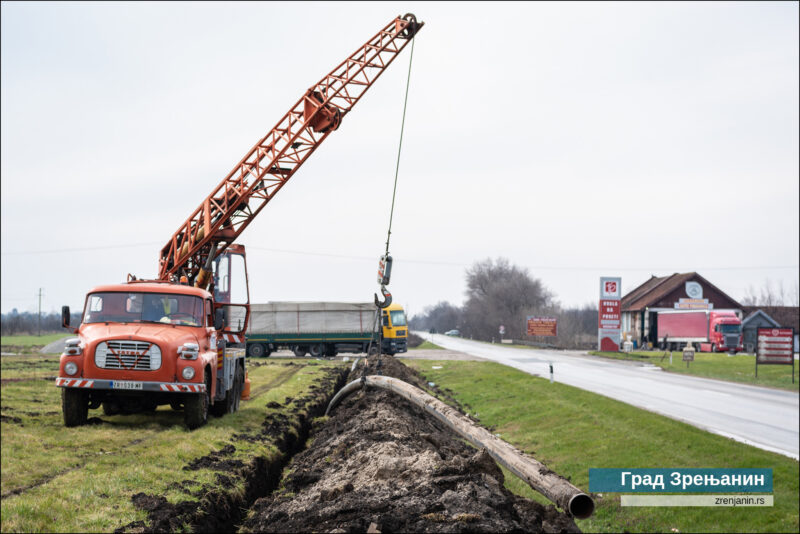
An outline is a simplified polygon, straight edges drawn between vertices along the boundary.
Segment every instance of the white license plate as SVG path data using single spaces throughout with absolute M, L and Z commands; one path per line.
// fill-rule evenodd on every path
M 129 381 L 113 381 L 113 388 L 116 389 L 141 390 L 143 385 L 141 382 Z

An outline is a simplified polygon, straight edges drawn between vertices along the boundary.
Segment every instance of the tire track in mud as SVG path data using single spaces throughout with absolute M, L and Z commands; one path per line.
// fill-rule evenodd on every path
M 101 450 L 93 453 L 85 453 L 77 457 L 86 460 L 76 465 L 55 473 L 45 475 L 38 480 L 28 485 L 13 489 L 0 495 L 0 500 L 15 496 L 36 488 L 67 474 L 84 467 L 88 463 L 88 459 L 97 455 L 114 454 L 128 450 L 128 448 L 148 440 L 138 438 L 118 447 L 116 450 L 108 451 Z
M 301 369 L 305 367 L 305 364 L 298 364 L 291 362 L 287 364 L 283 364 L 286 368 L 284 371 L 280 373 L 270 381 L 251 390 L 250 395 L 252 400 L 269 390 L 273 389 L 289 380 L 293 376 Z
M 247 463 L 231 457 L 236 450 L 235 445 L 230 444 L 217 451 L 193 460 L 182 469 L 186 471 L 205 468 L 217 471 L 216 486 L 203 486 L 193 492 L 188 487 L 197 484 L 190 480 L 172 484 L 173 488 L 182 490 L 201 499 L 198 501 L 184 501 L 172 504 L 162 495 L 138 493 L 131 497 L 133 504 L 148 513 L 147 521 L 136 521 L 118 528 L 114 532 L 169 532 L 183 529 L 187 526 L 194 532 L 235 532 L 245 513 L 257 499 L 270 494 L 278 486 L 283 469 L 292 457 L 303 448 L 310 432 L 312 419 L 323 414 L 330 400 L 345 383 L 347 367 L 334 367 L 326 370 L 322 378 L 308 388 L 308 392 L 300 398 L 287 398 L 283 406 L 271 401 L 266 407 L 284 409 L 266 414 L 259 431 L 232 435 L 234 441 L 262 442 L 276 447 L 279 451 L 271 457 L 263 455 L 254 457 Z M 250 394 L 252 398 L 285 382 L 306 365 L 292 363 L 288 370 Z M 244 491 L 234 489 L 242 483 Z

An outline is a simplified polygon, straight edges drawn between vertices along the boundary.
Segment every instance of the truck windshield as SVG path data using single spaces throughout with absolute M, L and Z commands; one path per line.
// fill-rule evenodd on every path
M 114 322 L 118 323 L 147 322 L 195 326 L 203 326 L 203 302 L 201 298 L 195 296 L 172 294 L 133 292 L 104 292 L 88 294 L 83 320 L 84 323 Z
M 406 319 L 403 310 L 398 310 L 390 312 L 391 316 L 391 322 L 394 327 L 402 326 L 406 326 Z
M 740 333 L 741 331 L 741 325 L 737 324 L 721 324 L 720 327 L 720 331 L 723 333 Z

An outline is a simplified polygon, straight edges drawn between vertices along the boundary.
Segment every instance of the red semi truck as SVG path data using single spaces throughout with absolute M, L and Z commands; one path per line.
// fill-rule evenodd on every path
M 697 350 L 715 352 L 730 352 L 735 353 L 743 350 L 742 322 L 733 310 L 672 310 L 658 312 L 657 319 L 657 334 L 659 346 L 666 349 L 675 350 L 682 350 L 690 341 Z

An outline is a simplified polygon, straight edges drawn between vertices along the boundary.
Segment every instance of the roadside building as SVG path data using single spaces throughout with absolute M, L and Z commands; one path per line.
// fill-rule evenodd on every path
M 625 295 L 621 301 L 622 336 L 625 340 L 627 335 L 640 346 L 647 343 L 656 343 L 656 316 L 659 311 L 682 309 L 732 309 L 742 319 L 742 305 L 696 272 L 688 273 L 675 273 L 669 276 L 659 277 L 654 276 Z
M 794 306 L 746 306 L 742 308 L 745 315 L 743 323 L 743 332 L 745 351 L 747 352 L 754 353 L 757 342 L 757 328 L 777 327 L 794 328 L 794 352 L 798 352 L 798 348 L 800 344 L 800 307 Z

